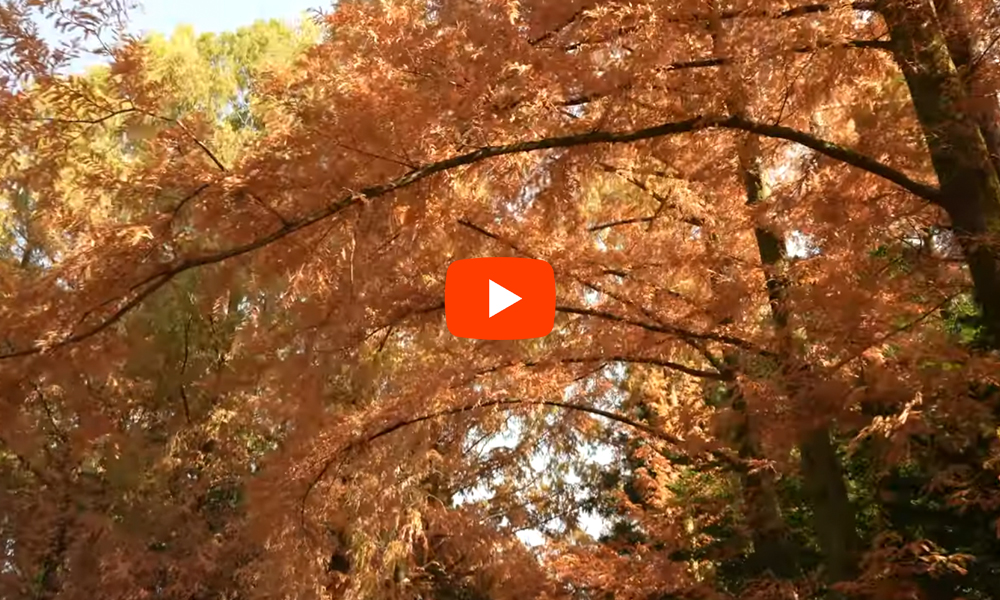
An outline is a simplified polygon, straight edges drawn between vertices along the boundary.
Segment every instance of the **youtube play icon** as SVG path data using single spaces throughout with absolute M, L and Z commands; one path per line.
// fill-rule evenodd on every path
M 525 258 L 491 257 L 455 261 L 447 269 L 445 291 L 445 307 L 447 327 L 452 334 L 458 337 L 488 340 L 507 340 L 543 337 L 550 333 L 554 325 L 555 305 L 555 283 L 553 268 L 545 261 Z

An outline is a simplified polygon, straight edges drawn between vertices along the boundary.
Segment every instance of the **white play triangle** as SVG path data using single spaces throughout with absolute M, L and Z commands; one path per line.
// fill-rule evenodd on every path
M 513 293 L 491 280 L 489 280 L 489 318 L 493 316 L 521 300 L 521 297 Z

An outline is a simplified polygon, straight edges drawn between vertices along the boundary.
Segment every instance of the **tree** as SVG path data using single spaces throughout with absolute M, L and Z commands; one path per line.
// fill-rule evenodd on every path
M 0 312 L 4 490 L 18 499 L 0 524 L 18 562 L 3 574 L 16 586 L 53 597 L 90 593 L 100 585 L 168 597 L 262 596 L 556 598 L 773 597 L 990 597 L 995 562 L 985 528 L 997 520 L 997 251 L 990 238 L 998 188 L 988 109 L 966 110 L 992 93 L 995 24 L 975 2 L 886 1 L 841 4 L 681 3 L 485 2 L 341 2 L 301 37 L 271 24 L 203 39 L 189 31 L 115 46 L 111 69 L 83 77 L 41 76 L 3 98 L 10 224 Z M 513 343 L 477 342 L 449 337 L 442 320 L 444 271 L 455 258 L 505 254 L 544 258 L 554 266 L 560 286 L 557 327 L 547 338 Z M 587 507 L 614 519 L 615 535 L 589 536 L 579 515 Z M 965 511 L 961 536 L 940 522 L 952 509 Z M 517 540 L 527 527 L 542 532 L 534 552 Z M 611 467 L 592 464 L 601 451 L 614 456 Z M 114 559 L 121 567 L 103 574 L 96 565 Z

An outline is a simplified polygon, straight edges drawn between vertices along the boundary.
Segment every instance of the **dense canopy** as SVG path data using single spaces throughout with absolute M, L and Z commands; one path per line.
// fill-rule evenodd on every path
M 137 38 L 125 34 L 131 7 L 117 0 L 6 0 L 0 11 L 0 598 L 636 600 L 865 598 L 875 600 L 1000 599 L 1000 9 L 983 0 L 890 0 L 808 3 L 749 0 L 341 0 L 296 23 L 257 22 L 232 32 L 201 34 L 191 27 Z M 489 255 L 548 260 L 558 285 L 555 328 L 544 338 L 503 342 L 456 338 L 445 327 L 444 280 L 450 262 Z

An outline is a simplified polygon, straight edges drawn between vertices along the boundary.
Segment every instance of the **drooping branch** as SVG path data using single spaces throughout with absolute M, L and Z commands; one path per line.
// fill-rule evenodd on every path
M 85 118 L 70 119 L 51 117 L 36 119 L 51 123 L 93 125 L 101 124 L 115 117 L 132 114 L 140 114 L 150 119 L 163 122 L 176 127 L 204 154 L 221 173 L 228 174 L 230 170 L 213 150 L 183 123 L 182 119 L 161 115 L 135 106 L 114 110 L 103 116 L 89 119 Z M 287 224 L 288 220 L 279 212 L 255 194 L 247 194 L 251 200 L 278 219 L 283 224 Z M 179 204 L 173 210 L 174 216 L 190 200 L 196 197 L 212 184 L 205 183 L 201 185 L 193 192 L 181 200 Z
M 662 367 L 680 372 L 698 378 L 724 381 L 732 378 L 730 374 L 708 371 L 691 367 L 675 362 L 652 357 L 641 357 L 625 355 L 611 355 L 596 357 L 579 357 L 560 359 L 561 363 L 588 363 L 597 361 L 618 362 Z
M 942 309 L 959 295 L 959 293 L 954 293 L 949 295 L 923 312 L 915 318 L 900 326 L 896 327 L 885 333 L 879 336 L 871 343 L 867 344 L 861 349 L 853 353 L 827 368 L 828 375 L 834 375 L 846 365 L 863 356 L 868 350 L 884 344 L 890 339 L 898 335 L 906 332 L 916 327 Z
M 118 310 L 105 319 L 94 326 L 79 333 L 73 334 L 58 342 L 45 346 L 37 346 L 19 350 L 15 349 L 0 355 L 0 359 L 7 359 L 35 355 L 51 349 L 55 349 L 83 341 L 101 332 L 116 323 L 132 310 L 183 271 L 179 271 L 175 274 L 167 273 L 149 277 L 132 288 L 143 288 L 141 292 L 137 293 L 133 298 L 123 303 Z
M 13 457 L 20 467 L 25 471 L 37 478 L 40 482 L 52 487 L 55 483 L 43 470 L 36 466 L 25 456 L 19 452 L 13 447 L 2 437 L 0 437 L 0 456 L 6 453 Z
M 476 375 L 485 375 L 497 372 L 504 369 L 516 367 L 538 367 L 555 364 L 581 364 L 618 362 L 632 364 L 664 367 L 673 370 L 698 378 L 724 381 L 733 379 L 731 374 L 704 370 L 691 367 L 678 363 L 654 357 L 627 355 L 602 355 L 598 356 L 556 358 L 544 361 L 517 361 L 491 367 L 478 371 Z
M 659 431 L 649 426 L 622 415 L 580 403 L 545 400 L 503 399 L 483 402 L 471 405 L 451 408 L 426 414 L 397 422 L 363 439 L 363 443 L 370 443 L 408 426 L 445 416 L 450 416 L 491 407 L 525 405 L 545 406 L 588 413 L 594 415 L 603 417 L 638 430 L 656 439 L 678 446 L 683 444 L 683 440 L 666 432 Z
M 407 427 L 435 419 L 496 407 L 535 406 L 545 406 L 564 410 L 581 412 L 601 417 L 628 426 L 649 436 L 677 447 L 683 447 L 684 440 L 669 433 L 654 428 L 623 415 L 580 403 L 549 400 L 531 400 L 506 398 L 444 409 L 401 420 L 383 428 L 374 433 L 348 444 L 325 461 L 315 476 L 309 481 L 301 498 L 300 509 L 300 521 L 305 524 L 305 506 L 311 492 L 327 475 L 338 459 L 344 460 L 348 453 Z M 721 463 L 740 471 L 750 467 L 739 457 L 721 450 L 711 450 L 707 453 Z
M 556 307 L 556 311 L 607 319 L 645 329 L 649 331 L 674 335 L 706 356 L 711 356 L 699 341 L 716 341 L 733 344 L 744 349 L 750 350 L 762 356 L 770 356 L 769 352 L 756 348 L 748 342 L 729 336 L 714 337 L 709 334 L 701 334 L 678 328 L 662 322 L 656 315 L 644 307 L 609 291 L 596 283 L 575 277 L 576 282 L 644 314 L 649 321 L 640 321 L 605 311 L 593 311 L 572 307 Z M 518 253 L 531 258 L 537 258 L 531 254 L 522 250 L 512 242 L 488 230 L 465 219 L 460 219 L 458 223 L 478 233 L 508 246 Z
M 649 217 L 620 220 L 592 226 L 587 229 L 592 232 L 617 226 L 643 222 L 653 222 L 665 208 L 676 209 L 677 205 L 652 189 L 644 182 L 626 173 L 622 169 L 606 163 L 601 163 L 601 167 L 606 171 L 615 174 L 656 200 L 659 205 L 655 215 Z M 706 224 L 701 217 L 682 215 L 680 221 L 696 227 L 702 227 Z
M 940 204 L 940 193 L 935 187 L 913 180 L 901 172 L 879 161 L 851 149 L 785 126 L 761 123 L 738 116 L 700 116 L 630 131 L 594 131 L 484 147 L 425 165 L 386 183 L 370 186 L 345 196 L 314 212 L 295 220 L 286 220 L 280 228 L 253 241 L 226 249 L 175 260 L 165 268 L 139 281 L 133 288 L 145 288 L 140 294 L 129 300 L 114 314 L 81 332 L 73 333 L 46 347 L 52 349 L 81 341 L 99 333 L 120 319 L 144 299 L 178 275 L 196 268 L 225 261 L 257 250 L 322 221 L 349 208 L 407 187 L 434 175 L 460 167 L 476 164 L 491 158 L 550 149 L 579 147 L 597 144 L 631 143 L 673 135 L 715 129 L 741 130 L 768 137 L 795 142 L 842 162 L 873 174 L 893 183 L 930 202 Z M 14 350 L 0 355 L 0 360 L 40 353 L 44 348 L 35 347 Z
M 478 233 L 492 239 L 500 242 L 508 246 L 517 253 L 533 258 L 535 257 L 523 250 L 511 241 L 503 238 L 492 232 L 466 219 L 459 219 L 457 223 Z
M 586 12 L 586 7 L 581 7 L 571 15 L 563 22 L 554 28 L 534 38 L 530 39 L 528 43 L 533 46 L 536 46 L 549 39 L 557 35 L 561 31 L 570 26 L 580 18 Z
M 645 217 L 637 217 L 604 222 L 588 227 L 588 231 L 595 232 L 620 226 L 645 223 L 651 223 L 656 220 L 656 216 L 647 216 Z

